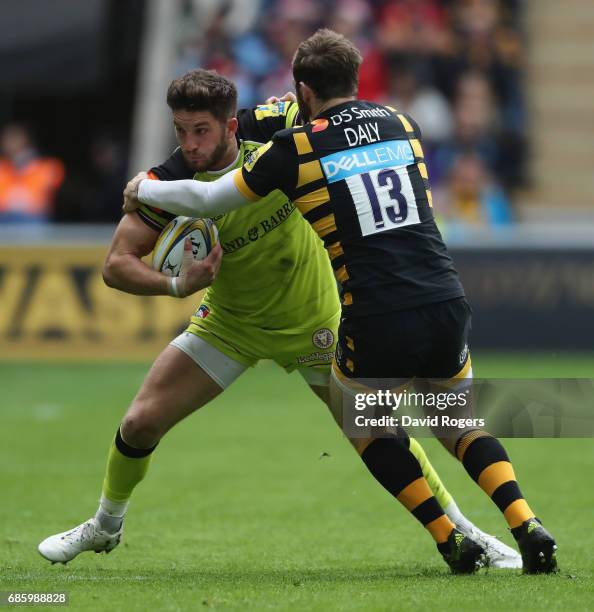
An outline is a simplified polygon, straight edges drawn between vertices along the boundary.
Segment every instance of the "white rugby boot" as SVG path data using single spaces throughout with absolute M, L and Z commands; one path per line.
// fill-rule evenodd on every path
M 456 524 L 456 528 L 462 533 L 480 545 L 484 548 L 488 566 L 496 568 L 511 569 L 522 569 L 522 559 L 520 554 L 515 550 L 502 542 L 495 537 L 484 532 L 468 521 L 467 525 L 463 520 L 460 524 Z
M 38 545 L 39 554 L 53 563 L 59 562 L 65 564 L 73 559 L 79 554 L 86 551 L 104 552 L 109 553 L 119 544 L 123 531 L 123 525 L 113 534 L 102 530 L 97 519 L 94 517 L 69 531 L 50 536 Z

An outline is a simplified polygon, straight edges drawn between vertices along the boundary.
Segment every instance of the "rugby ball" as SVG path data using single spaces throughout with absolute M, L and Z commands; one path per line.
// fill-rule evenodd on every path
M 199 261 L 205 258 L 218 241 L 218 231 L 213 221 L 209 219 L 201 219 L 179 216 L 172 220 L 162 231 L 153 249 L 152 262 L 153 268 L 169 276 L 175 277 L 179 275 L 182 264 L 185 238 L 189 237 L 192 243 L 192 251 L 194 259 Z

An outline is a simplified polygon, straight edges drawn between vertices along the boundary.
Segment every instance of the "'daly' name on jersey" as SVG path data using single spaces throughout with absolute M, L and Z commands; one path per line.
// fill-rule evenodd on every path
M 365 101 L 354 100 L 332 107 L 306 125 L 277 132 L 270 142 L 260 148 L 254 160 L 244 166 L 235 184 L 252 201 L 274 189 L 281 189 L 297 207 L 323 241 L 342 290 L 344 314 L 362 315 L 406 309 L 460 297 L 465 294 L 434 220 L 430 187 L 421 142 L 420 130 L 412 118 L 389 107 Z

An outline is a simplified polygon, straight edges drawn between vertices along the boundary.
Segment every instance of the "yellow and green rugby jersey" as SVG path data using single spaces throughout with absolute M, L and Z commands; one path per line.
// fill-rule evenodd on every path
M 245 207 L 215 218 L 224 255 L 219 275 L 207 292 L 203 302 L 214 313 L 221 315 L 228 312 L 247 324 L 269 330 L 308 329 L 318 321 L 325 321 L 340 309 L 336 283 L 331 268 L 320 239 L 282 192 L 274 190 L 256 207 Z M 297 115 L 297 105 L 293 103 L 281 103 L 238 112 L 239 154 L 234 164 L 221 171 L 196 173 L 188 167 L 179 147 L 163 165 L 150 169 L 151 176 L 163 180 L 192 179 L 210 181 L 249 162 L 255 151 L 277 131 L 295 123 Z M 175 215 L 143 205 L 137 212 L 147 224 L 156 229 L 161 230 Z

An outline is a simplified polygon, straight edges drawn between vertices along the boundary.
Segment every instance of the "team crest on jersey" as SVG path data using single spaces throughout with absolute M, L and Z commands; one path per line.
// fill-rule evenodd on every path
M 260 147 L 255 151 L 249 154 L 245 156 L 244 167 L 248 172 L 252 170 L 256 162 L 272 145 L 272 141 L 270 141 L 264 145 Z
M 210 310 L 206 305 L 202 305 L 197 309 L 195 317 L 202 319 L 206 318 L 209 314 Z
M 323 349 L 327 349 L 331 347 L 334 343 L 334 334 L 330 329 L 326 328 L 322 328 L 315 331 L 312 337 L 312 341 L 314 345 L 318 348 Z
M 252 166 L 255 161 L 255 156 L 257 149 L 250 151 L 246 153 L 243 160 L 243 164 Z

